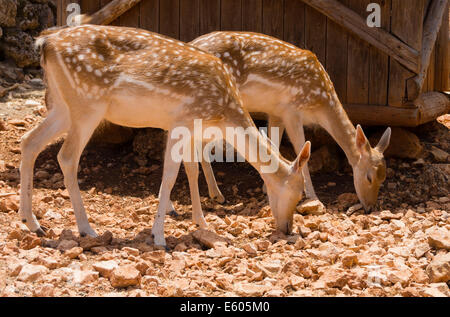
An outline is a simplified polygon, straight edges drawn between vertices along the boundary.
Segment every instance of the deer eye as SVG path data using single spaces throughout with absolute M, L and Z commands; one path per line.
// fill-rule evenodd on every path
M 369 183 L 372 183 L 372 178 L 368 173 L 367 176 L 366 176 Z

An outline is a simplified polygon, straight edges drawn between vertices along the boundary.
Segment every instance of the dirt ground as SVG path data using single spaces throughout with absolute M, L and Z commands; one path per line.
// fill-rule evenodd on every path
M 211 232 L 199 231 L 191 220 L 191 209 L 187 179 L 182 169 L 172 194 L 178 216 L 167 216 L 165 230 L 169 252 L 153 247 L 150 229 L 156 212 L 158 190 L 161 179 L 164 132 L 152 130 L 145 132 L 149 143 L 144 154 L 136 141 L 121 145 L 89 145 L 82 155 L 79 172 L 79 182 L 90 223 L 101 236 L 97 238 L 79 238 L 71 205 L 56 158 L 62 143 L 61 139 L 43 151 L 36 162 L 33 210 L 41 224 L 50 229 L 46 238 L 39 238 L 27 230 L 18 217 L 19 189 L 20 140 L 22 135 L 42 121 L 45 115 L 43 88 L 35 82 L 31 85 L 23 85 L 0 100 L 0 295 L 5 296 L 450 296 L 450 206 L 449 189 L 450 115 L 442 116 L 438 121 L 412 131 L 419 135 L 424 151 L 418 159 L 387 158 L 388 178 L 381 189 L 378 209 L 367 216 L 360 210 L 350 215 L 347 209 L 358 202 L 354 192 L 352 174 L 341 152 L 338 171 L 313 173 L 313 182 L 318 195 L 327 208 L 322 215 L 296 214 L 294 234 L 288 237 L 274 231 L 273 219 L 265 196 L 261 190 L 262 182 L 256 171 L 246 163 L 227 163 L 213 164 L 220 188 L 228 201 L 220 205 L 207 198 L 207 188 L 202 174 L 200 180 L 203 207 Z M 282 150 L 288 158 L 293 154 L 286 141 Z

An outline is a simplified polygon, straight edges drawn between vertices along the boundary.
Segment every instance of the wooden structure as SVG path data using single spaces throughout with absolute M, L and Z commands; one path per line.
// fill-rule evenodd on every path
M 143 28 L 185 41 L 190 41 L 203 34 L 218 30 L 239 30 L 265 33 L 285 40 L 315 53 L 330 75 L 338 94 L 350 117 L 355 122 L 373 125 L 416 126 L 429 121 L 450 110 L 450 102 L 448 96 L 439 92 L 450 91 L 449 22 L 449 0 L 231 0 L 55 0 L 58 5 L 58 23 L 64 26 L 68 13 L 65 9 L 69 3 L 79 3 L 83 14 L 90 17 L 89 23 L 118 25 Z M 375 2 L 381 6 L 381 28 L 371 28 L 367 26 L 367 5 Z

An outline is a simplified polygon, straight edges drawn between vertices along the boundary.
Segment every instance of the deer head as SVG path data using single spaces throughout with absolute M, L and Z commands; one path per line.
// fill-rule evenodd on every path
M 381 185 L 384 181 L 386 177 L 386 163 L 383 154 L 390 144 L 391 130 L 389 127 L 384 133 L 376 147 L 372 148 L 360 125 L 358 125 L 356 131 L 356 146 L 360 156 L 358 162 L 353 167 L 355 190 L 366 212 L 369 212 L 376 204 L 379 191 Z
M 311 153 L 311 142 L 306 142 L 296 160 L 286 167 L 280 167 L 280 172 L 274 175 L 274 178 L 265 178 L 265 183 L 267 187 L 267 193 L 270 205 L 276 224 L 277 229 L 286 234 L 291 234 L 293 227 L 293 216 L 297 205 L 302 198 L 304 186 L 304 178 L 302 170 L 309 160 Z

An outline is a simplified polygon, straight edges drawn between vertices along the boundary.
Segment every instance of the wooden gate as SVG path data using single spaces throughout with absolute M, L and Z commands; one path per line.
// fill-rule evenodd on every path
M 109 24 L 123 26 L 138 27 L 170 36 L 187 42 L 203 34 L 218 30 L 239 30 L 260 32 L 274 36 L 314 52 L 327 70 L 335 86 L 339 97 L 353 121 L 365 124 L 376 124 L 404 126 L 415 126 L 426 122 L 447 111 L 449 107 L 448 98 L 442 94 L 427 94 L 418 99 L 421 93 L 436 91 L 450 91 L 449 68 L 449 10 L 448 0 L 217 0 L 129 0 L 137 3 Z M 67 5 L 74 2 L 79 3 L 83 14 L 92 15 L 112 2 L 124 2 L 124 0 L 56 0 L 58 4 L 58 23 L 64 26 L 68 14 Z M 369 28 L 366 23 L 368 4 L 374 2 L 381 6 L 381 28 Z M 436 20 L 445 22 L 436 26 Z

